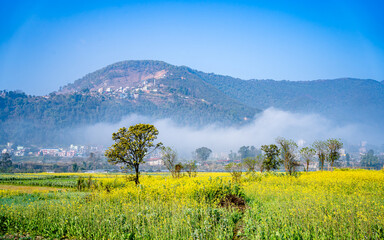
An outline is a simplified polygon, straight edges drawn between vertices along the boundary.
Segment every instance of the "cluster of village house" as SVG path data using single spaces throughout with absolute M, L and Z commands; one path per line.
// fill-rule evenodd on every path
M 161 88 L 165 86 L 162 84 L 156 84 L 156 79 L 160 79 L 165 77 L 165 74 L 164 74 L 160 76 L 152 79 L 145 80 L 139 85 L 141 86 L 133 87 L 128 87 L 130 86 L 122 87 L 116 87 L 118 88 L 110 87 L 101 87 L 96 90 L 90 92 L 96 94 L 100 94 L 108 96 L 112 96 L 114 97 L 123 99 L 124 98 L 135 99 L 139 98 L 139 94 L 142 93 L 158 92 L 160 87 Z
M 68 148 L 48 148 L 34 149 L 32 153 L 31 149 L 23 146 L 16 146 L 11 143 L 7 143 L 6 147 L 0 152 L 5 153 L 9 153 L 14 156 L 40 156 L 63 157 L 69 158 L 76 157 L 90 157 L 91 152 L 92 153 L 101 155 L 105 152 L 106 148 L 102 146 L 87 146 L 75 145 L 71 144 Z M 224 153 L 212 153 L 211 158 L 215 164 L 225 165 L 233 161 L 229 159 L 228 154 Z M 151 166 L 158 166 L 163 165 L 163 161 L 161 158 L 161 153 L 157 151 L 146 159 L 146 163 Z M 366 142 L 362 142 L 359 147 L 358 152 L 354 154 L 357 156 L 361 156 L 367 153 Z M 313 161 L 309 167 L 314 169 L 318 167 L 318 161 Z M 341 156 L 345 157 L 346 154 L 344 149 L 341 149 Z M 378 155 L 384 155 L 383 151 L 378 153 Z M 240 162 L 240 160 L 234 160 L 234 162 Z M 200 163 L 196 164 L 200 166 Z M 357 158 L 355 161 L 360 159 Z
M 90 153 L 97 153 L 104 152 L 106 148 L 99 146 L 80 146 L 71 144 L 68 148 L 41 148 L 36 151 L 31 151 L 31 149 L 23 146 L 15 146 L 11 143 L 7 143 L 7 147 L 2 150 L 2 153 L 9 153 L 15 156 L 41 156 L 64 157 L 89 157 Z

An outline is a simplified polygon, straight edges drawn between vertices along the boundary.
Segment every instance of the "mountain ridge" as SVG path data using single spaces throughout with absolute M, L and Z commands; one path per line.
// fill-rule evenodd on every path
M 0 142 L 21 141 L 28 135 L 28 141 L 42 143 L 46 142 L 55 143 L 64 142 L 64 138 L 59 134 L 68 129 L 104 122 L 118 122 L 125 116 L 133 113 L 148 116 L 153 119 L 169 118 L 182 125 L 202 126 L 215 123 L 225 126 L 246 124 L 263 110 L 272 107 L 283 110 L 300 113 L 316 113 L 340 124 L 353 123 L 367 123 L 379 127 L 384 116 L 384 83 L 368 79 L 343 78 L 330 80 L 292 81 L 259 80 L 255 79 L 245 80 L 238 78 L 199 71 L 185 66 L 175 66 L 162 61 L 144 60 L 131 60 L 114 63 L 88 74 L 46 96 L 32 96 L 17 92 L 0 91 Z
M 320 82 L 346 80 L 372 81 L 384 84 L 384 80 L 380 82 L 380 81 L 372 79 L 364 79 L 347 77 L 343 77 L 331 79 L 325 79 L 303 80 L 296 81 L 294 80 L 285 80 L 263 79 L 257 79 L 253 78 L 249 79 L 243 79 L 227 75 L 211 73 L 206 73 L 189 67 L 184 65 L 178 66 L 167 63 L 163 61 L 157 60 L 126 60 L 124 61 L 120 61 L 106 66 L 100 69 L 87 74 L 83 77 L 76 80 L 72 83 L 68 83 L 68 84 L 59 88 L 64 88 L 75 85 L 76 83 L 84 80 L 98 73 L 118 67 L 123 65 L 127 65 L 126 67 L 132 66 L 138 67 L 138 64 L 150 64 L 155 66 L 158 70 L 182 68 L 187 69 L 191 71 L 196 72 L 207 75 L 212 75 L 217 76 L 221 78 L 229 78 L 232 80 L 236 80 L 250 82 L 280 82 L 297 83 Z M 60 92 L 61 90 L 57 91 Z
M 128 69 L 143 69 L 147 70 L 152 67 L 151 71 L 147 72 L 147 76 L 153 76 L 158 72 L 162 71 L 166 74 L 157 82 L 166 81 L 168 85 L 176 89 L 180 88 L 185 90 L 185 84 L 193 84 L 188 81 L 202 81 L 209 85 L 200 84 L 189 88 L 189 94 L 193 94 L 199 98 L 214 102 L 217 96 L 223 99 L 230 99 L 229 102 L 236 102 L 251 108 L 263 110 L 272 107 L 284 110 L 307 113 L 317 113 L 322 114 L 341 122 L 347 122 L 352 118 L 361 121 L 368 120 L 361 117 L 367 114 L 374 114 L 374 120 L 384 115 L 382 111 L 375 111 L 382 106 L 384 106 L 383 95 L 384 90 L 382 82 L 370 79 L 345 78 L 329 79 L 321 79 L 306 81 L 273 80 L 269 79 L 265 80 L 252 79 L 246 80 L 229 76 L 207 73 L 184 66 L 175 66 L 162 61 L 144 60 L 137 61 L 133 60 L 123 61 L 113 64 L 87 75 L 89 81 L 89 75 L 96 79 L 99 72 L 117 68 L 124 66 Z M 210 89 L 213 92 L 220 92 L 211 96 L 205 91 L 201 93 L 190 88 Z M 375 96 L 377 97 L 369 101 L 368 105 L 360 106 L 361 103 Z M 178 77 L 185 78 L 187 81 L 182 82 L 174 80 Z M 362 113 L 354 115 L 351 112 L 355 111 L 356 105 L 358 111 Z M 74 82 L 87 81 L 86 76 Z M 364 90 L 373 93 L 364 95 Z M 77 88 L 76 91 L 81 91 L 81 88 Z M 145 79 L 150 79 L 150 77 L 145 77 Z M 339 93 L 342 91 L 346 93 Z

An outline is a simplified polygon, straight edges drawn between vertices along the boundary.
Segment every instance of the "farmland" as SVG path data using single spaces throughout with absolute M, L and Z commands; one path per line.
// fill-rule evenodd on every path
M 200 173 L 195 177 L 172 178 L 169 174 L 142 174 L 138 187 L 123 174 L 82 174 L 78 173 L 8 174 L 0 174 L 0 236 L 14 236 L 19 234 L 33 238 L 37 236 L 49 239 L 57 238 L 80 239 L 384 239 L 384 171 L 353 170 L 338 171 L 299 173 L 295 176 L 288 176 L 282 173 L 257 173 L 243 174 L 239 182 L 233 183 L 230 173 Z

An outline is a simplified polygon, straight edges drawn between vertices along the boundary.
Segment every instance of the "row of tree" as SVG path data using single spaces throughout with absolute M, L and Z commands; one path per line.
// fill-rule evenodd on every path
M 239 149 L 239 153 L 242 158 L 242 163 L 230 163 L 226 165 L 225 169 L 230 172 L 236 179 L 244 167 L 250 172 L 256 171 L 257 169 L 261 171 L 270 171 L 279 169 L 282 164 L 287 172 L 291 176 L 299 166 L 304 166 L 304 171 L 309 171 L 309 165 L 315 158 L 317 155 L 321 170 L 323 170 L 325 162 L 329 162 L 332 169 L 334 164 L 340 157 L 340 150 L 343 145 L 340 140 L 334 139 L 329 139 L 325 141 L 315 141 L 311 147 L 304 147 L 300 149 L 297 144 L 292 140 L 280 137 L 276 139 L 276 144 L 265 145 L 261 146 L 261 151 L 252 146 L 244 146 Z M 185 169 L 189 176 L 193 175 L 192 173 L 196 171 L 196 161 L 206 161 L 211 153 L 212 152 L 209 148 L 203 147 L 196 149 L 193 153 L 196 160 L 185 163 L 187 164 L 177 163 L 177 155 L 176 151 L 169 147 L 163 147 L 161 153 L 164 164 L 171 173 L 173 177 L 180 177 L 181 170 Z M 230 153 L 230 158 L 233 153 Z
M 344 144 L 339 139 L 330 139 L 323 141 L 317 140 L 309 147 L 304 147 L 299 149 L 297 144 L 292 140 L 280 137 L 276 139 L 276 144 L 262 145 L 261 148 L 262 153 L 250 158 L 250 154 L 256 154 L 258 150 L 256 148 L 248 147 L 240 148 L 239 152 L 244 158 L 242 163 L 230 163 L 226 168 L 233 173 L 239 172 L 245 166 L 248 171 L 254 171 L 258 168 L 262 171 L 270 171 L 279 169 L 282 164 L 287 173 L 292 175 L 300 165 L 304 165 L 304 169 L 308 172 L 310 163 L 317 157 L 319 161 L 321 170 L 323 170 L 325 162 L 329 162 L 332 169 L 334 164 L 340 157 L 340 151 Z M 145 156 L 156 149 L 161 148 L 162 152 L 162 159 L 165 165 L 174 177 L 179 177 L 182 169 L 186 170 L 191 177 L 196 173 L 196 161 L 191 161 L 185 164 L 177 163 L 177 155 L 175 151 L 169 147 L 164 147 L 162 143 L 154 143 L 159 132 L 153 125 L 147 124 L 137 124 L 128 128 L 120 128 L 118 132 L 112 134 L 112 139 L 116 142 L 106 151 L 105 155 L 110 163 L 119 164 L 123 167 L 135 171 L 134 182 L 139 185 L 139 167 L 144 161 Z M 206 161 L 212 152 L 208 147 L 197 148 L 194 153 L 197 160 Z
M 334 164 L 340 157 L 340 150 L 343 146 L 343 144 L 340 140 L 334 139 L 329 139 L 325 141 L 321 141 L 319 140 L 314 142 L 311 147 L 304 147 L 299 150 L 297 143 L 291 140 L 280 137 L 276 139 L 276 144 L 265 145 L 261 146 L 262 154 L 260 154 L 255 157 L 246 157 L 240 164 L 248 169 L 248 171 L 254 171 L 258 169 L 261 171 L 270 171 L 279 169 L 281 165 L 284 165 L 285 171 L 291 175 L 298 167 L 303 165 L 305 171 L 308 171 L 310 163 L 317 157 L 320 165 L 320 169 L 323 170 L 325 162 L 329 162 L 332 169 Z

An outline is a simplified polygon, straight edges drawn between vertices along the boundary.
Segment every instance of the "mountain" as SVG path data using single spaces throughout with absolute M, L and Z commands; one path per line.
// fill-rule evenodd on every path
M 0 91 L 0 144 L 10 141 L 20 143 L 49 144 L 53 145 L 70 141 L 70 130 L 101 122 L 117 123 L 125 116 L 134 113 L 154 119 L 169 118 L 182 125 L 202 126 L 213 123 L 225 126 L 246 124 L 262 110 L 272 107 L 294 112 L 320 114 L 341 124 L 362 122 L 374 125 L 380 125 L 384 116 L 384 83 L 379 81 L 346 78 L 330 80 L 298 81 L 246 80 L 203 72 L 183 66 L 175 66 L 159 61 L 124 61 L 110 65 L 73 82 L 46 96 L 32 96 L 17 92 Z
M 125 61 L 113 64 L 95 72 L 89 74 L 73 83 L 65 86 L 59 90 L 58 94 L 72 94 L 80 92 L 86 92 L 93 96 L 105 95 L 114 97 L 118 99 L 125 99 L 130 100 L 135 103 L 146 101 L 156 106 L 163 108 L 173 107 L 181 105 L 196 108 L 212 108 L 222 112 L 231 112 L 236 115 L 239 115 L 232 120 L 241 121 L 244 117 L 249 118 L 260 111 L 228 96 L 214 86 L 200 78 L 192 69 L 185 67 L 178 67 L 159 61 Z
M 251 107 L 262 109 L 273 107 L 289 111 L 304 113 L 317 113 L 325 116 L 340 123 L 362 122 L 372 124 L 381 124 L 381 120 L 384 116 L 384 85 L 377 81 L 373 80 L 368 80 L 347 78 L 330 80 L 302 81 L 284 81 L 262 80 L 250 80 L 246 81 L 232 78 L 213 75 L 202 74 L 205 80 L 232 98 L 237 100 Z
M 0 91 L 0 145 L 10 141 L 22 144 L 38 144 L 55 146 L 56 144 L 71 143 L 71 129 L 78 128 L 101 122 L 116 123 L 122 120 L 124 116 L 134 113 L 154 119 L 170 118 L 180 125 L 202 126 L 213 123 L 223 125 L 244 124 L 261 110 L 246 105 L 228 96 L 210 84 L 202 80 L 187 67 L 177 67 L 158 61 L 127 61 L 113 64 L 86 76 L 46 96 L 32 96 L 17 92 Z

